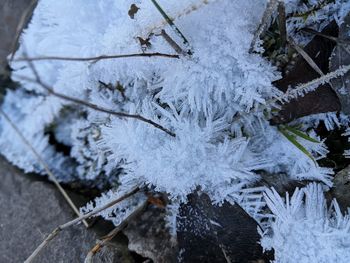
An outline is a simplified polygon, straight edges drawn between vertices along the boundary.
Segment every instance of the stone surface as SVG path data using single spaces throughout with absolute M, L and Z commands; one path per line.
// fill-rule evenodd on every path
M 350 207 L 350 166 L 347 167 L 336 174 L 333 181 L 333 186 L 330 191 L 331 196 L 332 198 L 336 198 L 339 205 L 343 211 L 347 211 L 347 208 Z
M 181 205 L 179 215 L 177 222 L 177 232 L 179 251 L 179 261 L 184 263 L 209 262 L 225 263 L 230 262 L 230 263 L 267 262 L 272 258 L 270 256 L 263 254 L 262 248 L 259 244 L 260 237 L 257 230 L 257 224 L 242 208 L 237 205 L 231 205 L 225 201 L 221 206 L 213 205 L 209 197 L 205 193 L 198 194 L 189 194 L 188 203 Z
M 0 176 L 1 180 L 0 189 L 0 262 L 23 262 L 51 231 L 59 225 L 75 218 L 74 213 L 54 186 L 39 179 L 33 179 L 33 175 L 24 174 L 20 171 L 9 164 L 2 158 L 0 158 Z M 70 228 L 61 232 L 42 252 L 34 262 L 83 262 L 88 252 L 94 245 L 98 237 L 107 233 L 109 230 L 104 227 L 99 235 L 92 229 L 88 230 L 82 224 Z M 108 245 L 103 251 L 95 256 L 93 262 L 133 262 L 133 261 L 128 251 L 126 242 L 123 244 L 119 242 Z
M 176 241 L 175 239 L 174 241 L 166 227 L 165 216 L 165 209 L 156 207 L 151 204 L 145 211 L 130 222 L 124 232 L 129 241 L 129 249 L 141 255 L 145 258 L 149 258 L 158 263 L 168 263 L 177 262 L 176 257 L 177 252 Z
M 14 47 L 16 47 L 16 36 L 17 28 L 23 16 L 27 16 L 23 21 L 28 21 L 31 16 L 31 12 L 34 6 L 35 6 L 36 0 L 1 0 L 0 7 L 0 69 L 0 74 L 2 74 L 6 65 L 6 58 L 8 54 L 12 52 Z

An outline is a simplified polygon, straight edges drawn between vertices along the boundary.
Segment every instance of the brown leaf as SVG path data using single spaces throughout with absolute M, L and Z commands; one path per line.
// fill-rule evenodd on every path
M 130 7 L 129 12 L 128 10 L 128 14 L 131 19 L 134 19 L 135 14 L 138 12 L 139 8 L 134 4 L 133 3 Z

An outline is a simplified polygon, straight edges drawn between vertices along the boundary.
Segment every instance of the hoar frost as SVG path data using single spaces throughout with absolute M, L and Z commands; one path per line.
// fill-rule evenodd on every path
M 260 54 L 250 54 L 248 50 L 267 3 L 263 0 L 202 0 L 158 1 L 188 40 L 189 45 L 184 45 L 182 40 L 164 20 L 151 1 L 141 0 L 100 1 L 92 0 L 41 0 L 35 10 L 32 21 L 21 37 L 21 45 L 14 58 L 49 56 L 82 57 L 158 52 L 176 55 L 175 49 L 160 35 L 162 29 L 184 50 L 190 49 L 192 54 L 178 58 L 160 57 L 137 57 L 81 62 L 51 60 L 33 61 L 42 81 L 58 92 L 116 111 L 140 115 L 157 123 L 174 133 L 174 137 L 146 123 L 134 119 L 120 118 L 96 111 L 47 95 L 41 86 L 20 77 L 35 77 L 27 62 L 14 60 L 10 65 L 14 69 L 12 77 L 21 83 L 21 88 L 7 92 L 2 108 L 15 121 L 21 130 L 62 181 L 80 180 L 93 182 L 100 187 L 101 178 L 117 186 L 86 206 L 82 211 L 90 211 L 97 205 L 102 205 L 136 187 L 149 186 L 168 195 L 172 203 L 169 215 L 169 225 L 174 226 L 175 210 L 188 194 L 197 189 L 206 192 L 215 204 L 225 200 L 238 203 L 260 223 L 264 217 L 261 211 L 266 203 L 262 194 L 264 187 L 256 188 L 255 183 L 259 181 L 259 170 L 277 173 L 283 172 L 293 179 L 317 180 L 331 186 L 331 169 L 319 167 L 316 162 L 304 154 L 282 135 L 276 127 L 270 125 L 264 114 L 270 111 L 269 102 L 282 95 L 271 83 L 281 76 Z M 43 172 L 41 166 L 15 135 L 9 125 L 1 118 L 0 150 L 10 161 L 29 172 Z M 146 199 L 139 193 L 131 200 L 125 201 L 101 215 L 118 224 Z M 296 138 L 315 159 L 324 157 L 327 152 L 324 142 L 314 143 Z M 61 154 L 49 143 L 48 130 L 61 143 L 71 147 L 70 156 Z M 285 221 L 277 221 L 283 210 L 278 210 L 277 220 L 270 224 L 279 236 Z M 344 11 L 336 0 L 331 15 L 340 21 Z M 304 1 L 286 1 L 287 11 L 292 12 Z M 300 121 L 309 128 L 321 117 Z M 279 253 L 278 246 L 264 236 L 263 241 Z M 287 21 L 289 33 L 302 24 Z M 267 192 L 267 200 L 270 207 L 274 202 L 275 193 Z M 132 3 L 139 8 L 131 17 L 129 12 Z M 317 188 L 311 185 L 306 191 L 306 196 Z M 320 24 L 328 20 L 323 11 Z M 109 216 L 114 212 L 123 211 L 120 216 Z M 295 35 L 296 41 L 303 42 L 303 38 Z M 312 130 L 308 136 L 318 139 Z M 328 222 L 330 218 L 324 216 L 320 219 Z M 302 199 L 298 198 L 300 210 L 302 206 Z

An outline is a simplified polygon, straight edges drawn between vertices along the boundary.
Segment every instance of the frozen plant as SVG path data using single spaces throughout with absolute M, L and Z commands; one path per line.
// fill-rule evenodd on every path
M 331 187 L 331 169 L 319 166 L 315 160 L 324 157 L 327 152 L 326 146 L 311 129 L 313 124 L 305 120 L 303 130 L 315 140 L 309 141 L 297 136 L 296 141 L 303 146 L 309 154 L 305 154 L 268 121 L 273 101 L 283 96 L 271 83 L 281 76 L 261 54 L 250 53 L 249 48 L 266 6 L 267 0 L 200 0 L 158 1 L 168 16 L 172 17 L 184 36 L 179 36 L 164 18 L 151 1 L 143 0 L 97 0 L 41 0 L 35 10 L 32 21 L 21 37 L 21 44 L 11 64 L 14 70 L 12 77 L 21 83 L 21 87 L 14 91 L 8 91 L 2 107 L 19 125 L 24 134 L 53 168 L 59 165 L 59 179 L 67 181 L 76 175 L 80 180 L 89 180 L 99 187 L 101 176 L 115 187 L 81 210 L 86 212 L 111 200 L 136 187 L 144 187 L 167 194 L 170 201 L 169 225 L 174 226 L 178 204 L 185 201 L 189 193 L 199 190 L 209 195 L 213 203 L 229 202 L 239 204 L 260 223 L 263 216 L 261 210 L 265 204 L 261 193 L 265 188 L 255 188 L 261 178 L 258 171 L 287 174 L 292 179 L 320 181 Z M 10 161 L 30 172 L 42 172 L 42 168 L 24 146 L 14 138 L 11 128 L 1 119 L 0 150 Z M 42 81 L 56 92 L 114 111 L 141 116 L 167 129 L 170 133 L 134 118 L 122 118 L 52 96 L 35 81 L 34 68 Z M 145 200 L 142 192 L 130 199 L 100 214 L 117 225 Z M 137 56 L 125 58 L 76 61 L 61 59 L 43 59 L 47 56 L 75 58 L 95 57 L 100 55 L 149 54 L 161 53 L 169 56 Z M 47 132 L 50 127 L 55 140 L 71 148 L 69 155 L 60 154 L 49 142 Z M 26 60 L 32 58 L 33 68 Z
M 290 198 L 287 192 L 284 200 L 274 189 L 267 189 L 264 195 L 266 202 L 272 213 L 272 217 L 269 229 L 262 233 L 261 243 L 264 249 L 274 249 L 275 255 L 275 262 L 281 263 L 300 262 L 314 263 L 339 262 L 348 262 L 350 255 L 350 219 L 348 215 L 343 215 L 336 200 L 332 201 L 331 205 L 327 207 L 326 200 L 323 191 L 323 187 L 319 184 L 311 183 L 304 188 L 300 189 L 296 189 Z

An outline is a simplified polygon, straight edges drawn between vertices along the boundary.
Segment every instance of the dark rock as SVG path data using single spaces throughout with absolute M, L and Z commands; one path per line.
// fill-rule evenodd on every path
M 342 210 L 347 212 L 347 208 L 350 207 L 350 166 L 348 166 L 348 167 L 342 170 L 335 175 L 333 182 L 333 186 L 330 191 L 331 196 L 332 198 L 336 198 L 339 205 Z
M 350 64 L 350 51 L 349 47 L 350 35 L 349 36 L 350 31 L 349 26 L 350 28 L 350 14 L 348 14 L 341 25 L 339 29 L 338 43 L 332 54 L 330 62 L 330 70 L 333 71 L 338 69 L 339 67 Z M 347 73 L 340 77 L 331 81 L 333 89 L 334 89 L 340 99 L 342 111 L 346 114 L 350 114 L 350 72 Z
M 145 211 L 129 223 L 127 228 L 123 231 L 129 240 L 129 249 L 146 258 L 152 259 L 155 263 L 168 263 L 177 262 L 176 257 L 177 248 L 176 246 L 176 242 L 170 234 L 166 226 L 165 217 L 165 209 L 150 205 Z
M 178 220 L 178 230 L 179 262 L 198 262 L 221 262 L 225 263 L 230 262 L 241 262 L 239 263 L 258 261 L 263 262 L 268 259 L 263 253 L 260 245 L 258 244 L 260 237 L 257 231 L 257 223 L 241 208 L 237 205 L 231 205 L 225 201 L 221 206 L 212 205 L 211 201 L 207 195 L 203 194 L 191 194 L 188 198 L 188 203 L 181 205 Z
M 0 186 L 0 208 L 1 212 L 0 219 L 0 262 L 23 262 L 34 250 L 50 232 L 60 224 L 64 223 L 76 217 L 66 202 L 54 186 L 39 179 L 33 179 L 31 175 L 25 175 L 20 171 L 9 164 L 2 158 L 0 158 L 1 183 Z M 63 231 L 53 240 L 49 244 L 38 256 L 34 262 L 83 262 L 88 252 L 94 245 L 98 236 L 93 230 L 88 230 L 81 224 Z M 127 249 L 127 244 L 119 242 L 111 244 L 106 247 L 94 257 L 94 262 L 133 262 L 133 261 Z M 99 235 L 107 234 L 108 230 L 104 229 L 104 233 Z
M 0 65 L 0 75 L 3 75 L 7 64 L 6 59 L 9 54 L 16 48 L 18 39 L 16 39 L 17 33 L 17 28 L 22 18 L 22 16 L 26 16 L 24 20 L 25 21 L 24 26 L 28 22 L 31 17 L 32 12 L 35 6 L 37 1 L 27 0 L 1 0 L 0 9 Z

